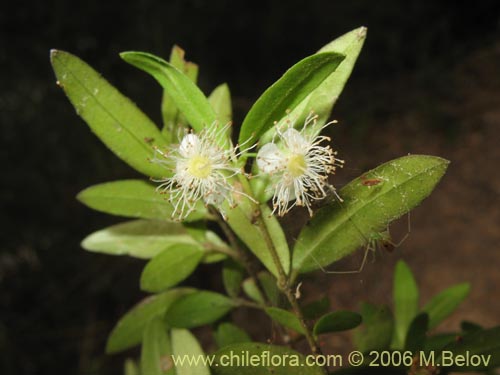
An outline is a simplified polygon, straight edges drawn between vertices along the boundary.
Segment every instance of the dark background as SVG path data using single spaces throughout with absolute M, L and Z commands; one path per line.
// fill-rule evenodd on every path
M 56 0 L 40 2 L 17 2 L 0 13 L 0 54 L 1 74 L 0 105 L 2 183 L 0 189 L 2 247 L 0 251 L 0 374 L 119 374 L 124 357 L 103 355 L 106 337 L 118 318 L 143 296 L 137 285 L 143 261 L 85 253 L 78 243 L 88 233 L 121 220 L 91 211 L 74 200 L 77 193 L 88 185 L 137 175 L 109 152 L 87 128 L 57 86 L 48 60 L 51 47 L 72 52 L 96 68 L 159 124 L 161 91 L 153 80 L 120 60 L 118 53 L 127 50 L 145 50 L 167 58 L 174 43 L 187 50 L 187 58 L 200 64 L 200 87 L 207 93 L 221 82 L 227 82 L 233 92 L 235 123 L 239 124 L 252 102 L 290 66 L 341 34 L 363 25 L 368 27 L 368 37 L 352 77 L 333 113 L 340 123 L 333 132 L 335 146 L 348 164 L 336 177 L 337 186 L 384 161 L 411 153 L 440 155 L 452 161 L 448 174 L 432 196 L 413 213 L 411 237 L 394 255 L 384 255 L 360 274 L 349 277 L 317 274 L 315 280 L 304 287 L 305 299 L 329 293 L 336 308 L 356 308 L 359 298 L 377 303 L 389 301 L 391 275 L 395 261 L 401 257 L 408 261 L 422 287 L 422 300 L 444 287 L 460 281 L 472 281 L 472 294 L 448 327 L 455 328 L 462 318 L 474 319 L 487 326 L 499 323 L 498 227 L 500 92 L 500 4 L 494 0 L 467 2 L 445 1 L 277 1 L 182 0 L 175 1 L 97 1 L 75 2 Z M 218 285 L 216 267 L 204 267 L 190 282 Z M 343 342 L 329 340 L 330 351 L 338 351 Z M 256 326 L 249 326 L 256 338 L 264 338 Z M 291 234 L 298 228 L 285 220 Z

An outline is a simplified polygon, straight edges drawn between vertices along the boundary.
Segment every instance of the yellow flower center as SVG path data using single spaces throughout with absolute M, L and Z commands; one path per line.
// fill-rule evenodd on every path
M 288 162 L 288 166 L 287 166 L 290 173 L 293 177 L 298 177 L 302 175 L 306 169 L 307 166 L 306 161 L 303 155 L 299 154 L 294 154 L 296 155 L 290 156 Z
M 187 170 L 191 175 L 197 178 L 203 178 L 201 179 L 207 178 L 210 174 L 212 170 L 212 166 L 210 160 L 203 156 L 194 156 L 189 160 Z

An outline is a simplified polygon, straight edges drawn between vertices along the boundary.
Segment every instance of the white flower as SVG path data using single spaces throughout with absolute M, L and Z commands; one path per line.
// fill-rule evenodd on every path
M 224 215 L 221 206 L 226 201 L 232 206 L 234 202 L 233 193 L 242 193 L 234 188 L 229 179 L 243 171 L 235 165 L 237 155 L 233 147 L 223 147 L 218 145 L 217 140 L 225 131 L 229 125 L 217 129 L 217 125 L 213 124 L 212 126 L 203 130 L 198 135 L 191 132 L 183 137 L 179 145 L 165 152 L 155 149 L 162 158 L 156 158 L 152 161 L 164 165 L 172 171 L 172 176 L 154 181 L 162 183 L 156 189 L 162 193 L 168 195 L 168 200 L 175 206 L 171 217 L 182 220 L 194 210 L 197 202 L 201 199 L 207 205 L 213 205 Z
M 312 217 L 311 201 L 322 199 L 327 196 L 328 174 L 335 172 L 337 166 L 343 166 L 343 161 L 336 158 L 336 153 L 328 146 L 319 145 L 324 141 L 330 141 L 330 137 L 313 135 L 305 129 L 309 125 L 316 123 L 317 116 L 311 114 L 306 120 L 300 132 L 289 124 L 284 133 L 277 129 L 277 134 L 280 142 L 273 141 L 263 146 L 257 154 L 257 165 L 260 171 L 270 175 L 273 189 L 273 212 L 277 211 L 279 216 L 283 216 L 294 206 L 305 206 Z

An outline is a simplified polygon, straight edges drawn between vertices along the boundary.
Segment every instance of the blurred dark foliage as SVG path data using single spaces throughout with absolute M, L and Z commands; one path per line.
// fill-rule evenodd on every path
M 143 50 L 167 57 L 173 43 L 180 44 L 187 52 L 187 58 L 201 64 L 200 85 L 206 93 L 223 81 L 227 81 L 234 95 L 236 125 L 260 93 L 294 63 L 343 33 L 362 25 L 369 26 L 368 39 L 352 78 L 337 107 L 337 112 L 351 118 L 353 131 L 362 134 L 364 125 L 358 106 L 366 108 L 363 115 L 395 110 L 393 103 L 402 94 L 388 90 L 386 96 L 370 95 L 370 88 L 409 73 L 417 77 L 418 84 L 439 92 L 449 90 L 446 84 L 447 66 L 499 37 L 500 6 L 497 0 L 485 0 L 476 2 L 400 0 L 373 1 L 269 1 L 191 0 L 81 1 L 50 0 L 12 3 L 0 13 L 0 53 L 1 75 L 0 112 L 1 136 L 0 159 L 4 168 L 0 190 L 2 222 L 2 249 L 0 253 L 0 374 L 119 374 L 123 357 L 108 357 L 103 354 L 106 337 L 116 320 L 142 296 L 137 284 L 143 262 L 126 258 L 116 258 L 87 253 L 80 248 L 79 242 L 86 234 L 121 220 L 93 212 L 78 203 L 74 197 L 81 189 L 96 183 L 136 176 L 134 172 L 111 154 L 88 129 L 56 86 L 49 62 L 49 49 L 54 48 L 70 51 L 89 63 L 131 98 L 158 123 L 160 118 L 159 105 L 161 90 L 150 78 L 121 61 L 117 53 L 126 50 Z M 210 279 L 211 268 L 203 268 L 198 279 Z M 410 105 L 429 106 L 431 97 Z

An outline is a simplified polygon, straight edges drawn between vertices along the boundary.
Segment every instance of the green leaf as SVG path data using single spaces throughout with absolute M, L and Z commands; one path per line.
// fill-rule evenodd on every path
M 173 354 L 178 358 L 188 358 L 191 360 L 196 360 L 205 355 L 197 339 L 190 331 L 183 329 L 172 329 L 171 336 Z M 210 371 L 207 365 L 204 364 L 200 359 L 197 364 L 189 363 L 185 360 L 184 365 L 179 364 L 175 367 L 176 375 L 210 375 Z
M 288 348 L 280 346 L 269 345 L 260 343 L 241 343 L 225 347 L 215 353 L 215 362 L 211 367 L 213 375 L 313 375 L 323 375 L 324 373 L 320 367 L 307 365 L 303 355 Z M 279 358 L 281 363 L 275 366 L 271 364 L 270 358 Z M 252 362 L 251 358 L 259 358 L 260 360 Z M 237 357 L 230 363 L 230 357 Z M 238 355 L 245 352 L 245 355 Z
M 182 116 L 174 102 L 166 90 L 164 90 L 162 100 L 162 113 L 164 128 L 163 126 L 162 133 L 169 143 L 175 141 L 175 136 L 179 127 L 187 127 L 187 120 Z M 198 66 L 195 64 L 184 59 L 185 51 L 175 44 L 171 51 L 170 58 L 170 64 L 182 72 L 196 84 L 198 73 Z
M 243 199 L 236 208 L 229 208 L 226 210 L 227 222 L 231 228 L 243 242 L 255 255 L 274 276 L 278 277 L 278 272 L 271 255 L 271 251 L 268 246 L 265 240 L 265 235 L 262 229 L 259 225 L 255 224 L 255 206 L 248 201 L 248 199 Z M 288 245 L 283 231 L 276 217 L 272 216 L 271 211 L 267 205 L 261 205 L 260 207 L 263 220 L 271 237 L 271 239 L 280 259 L 283 268 L 286 274 L 289 274 L 290 262 L 290 257 Z
M 327 314 L 321 317 L 316 323 L 313 329 L 313 333 L 317 335 L 325 333 L 338 332 L 349 330 L 354 328 L 358 326 L 362 321 L 362 317 L 358 314 L 353 312 L 347 311 L 336 311 Z
M 429 328 L 429 316 L 426 312 L 422 312 L 415 317 L 408 328 L 408 332 L 406 336 L 405 346 L 405 350 L 415 353 L 423 349 L 426 341 L 426 334 Z
M 141 353 L 141 374 L 155 375 L 174 374 L 172 366 L 170 341 L 168 339 L 166 327 L 162 319 L 155 317 L 146 326 L 143 336 L 143 341 Z
M 191 79 L 167 62 L 158 57 L 148 53 L 131 51 L 121 53 L 120 56 L 128 63 L 148 73 L 156 79 L 168 93 L 177 107 L 182 113 L 190 124 L 196 131 L 200 131 L 205 127 L 215 122 L 216 116 L 207 99 L 198 87 L 193 83 Z
M 289 69 L 283 76 L 263 93 L 250 110 L 243 122 L 239 137 L 239 143 L 249 142 L 251 144 L 258 140 L 267 130 L 273 126 L 274 121 L 278 121 L 285 116 L 287 110 L 292 110 L 333 72 L 343 60 L 344 56 L 337 53 L 329 52 L 310 56 L 302 60 Z
M 290 312 L 276 307 L 270 307 L 265 309 L 266 314 L 270 316 L 273 320 L 285 327 L 289 328 L 301 334 L 305 334 L 304 328 L 301 324 L 297 316 Z
M 240 343 L 251 342 L 250 338 L 246 332 L 232 323 L 225 322 L 218 325 L 217 329 L 214 333 L 214 338 L 217 345 L 220 348 Z
M 272 305 L 277 305 L 281 303 L 280 299 L 281 293 L 278 287 L 276 278 L 268 272 L 264 271 L 258 273 L 258 278 L 261 284 L 268 299 Z
M 429 329 L 434 328 L 453 312 L 458 306 L 467 296 L 470 290 L 470 284 L 466 283 L 459 284 L 444 290 L 435 296 L 424 306 L 423 311 L 428 313 L 429 317 Z
M 270 273 L 263 271 L 258 274 L 257 276 L 264 292 L 266 297 L 272 305 L 277 305 L 279 300 L 280 292 L 277 286 L 277 281 Z M 243 283 L 243 289 L 248 296 L 255 301 L 261 303 L 265 303 L 265 302 L 253 278 L 247 278 Z
M 209 95 L 208 99 L 210 104 L 215 112 L 217 116 L 218 121 L 222 124 L 226 124 L 232 121 L 232 111 L 231 96 L 228 85 L 224 83 L 216 87 L 213 92 Z
M 122 180 L 95 185 L 82 191 L 77 195 L 77 199 L 89 207 L 96 210 L 107 213 L 120 216 L 150 219 L 171 220 L 173 212 L 173 205 L 165 199 L 165 196 L 158 193 L 154 185 L 142 180 Z M 191 213 L 184 221 L 190 221 L 200 219 L 207 215 L 206 208 L 200 203 L 196 210 Z
M 320 49 L 317 53 L 334 52 L 345 55 L 345 59 L 341 62 L 334 72 L 329 75 L 323 82 L 306 97 L 300 103 L 287 117 L 293 120 L 296 126 L 302 126 L 306 118 L 312 110 L 318 115 L 317 123 L 310 131 L 317 134 L 321 128 L 326 122 L 330 116 L 332 109 L 344 88 L 345 85 L 352 72 L 353 68 L 365 41 L 367 31 L 366 27 L 360 27 L 349 32 L 334 40 Z M 260 143 L 264 144 L 271 140 L 275 132 L 272 129 L 263 136 Z M 281 120 L 279 126 L 286 118 Z
M 122 351 L 137 345 L 141 342 L 142 336 L 146 325 L 155 317 L 163 317 L 170 306 L 174 301 L 184 295 L 193 291 L 193 289 L 183 288 L 168 290 L 164 293 L 151 296 L 143 300 L 122 317 L 113 329 L 108 339 L 106 346 L 106 353 L 110 354 Z
M 363 325 L 354 331 L 354 339 L 356 346 L 360 351 L 365 353 L 374 350 L 380 351 L 389 349 L 393 332 L 393 318 L 391 312 L 387 306 L 378 306 L 367 303 L 363 303 L 361 309 L 361 314 L 363 321 Z
M 124 363 L 124 375 L 140 375 L 139 368 L 137 364 L 133 359 L 127 358 Z
M 406 340 L 408 328 L 418 312 L 418 305 L 419 293 L 417 284 L 411 271 L 407 264 L 401 260 L 397 263 L 394 276 L 393 287 L 394 312 L 395 318 L 395 327 L 392 344 L 394 349 L 402 349 Z
M 178 328 L 192 328 L 215 322 L 229 312 L 235 306 L 233 301 L 221 294 L 208 291 L 197 291 L 176 301 L 167 312 L 166 317 L 166 321 L 170 326 Z
M 154 123 L 129 100 L 111 85 L 88 65 L 77 57 L 67 52 L 56 50 L 51 50 L 51 62 L 57 78 L 58 84 L 64 91 L 80 116 L 82 117 L 92 130 L 116 155 L 136 170 L 148 176 L 161 177 L 164 173 L 164 168 L 149 161 L 154 155 L 153 144 L 159 147 L 165 147 L 166 143 Z
M 239 295 L 244 277 L 244 270 L 242 266 L 231 259 L 227 259 L 224 263 L 222 271 L 223 282 L 225 289 L 227 293 L 230 297 L 235 298 Z
M 200 245 L 186 244 L 173 244 L 152 258 L 145 267 L 141 275 L 140 281 L 141 289 L 150 292 L 159 292 L 177 284 L 189 276 L 196 268 L 204 255 L 204 252 Z
M 393 160 L 382 165 L 352 181 L 339 191 L 339 195 L 343 199 L 343 203 L 334 202 L 318 210 L 313 218 L 301 231 L 293 252 L 293 280 L 300 273 L 308 272 L 328 265 L 352 253 L 357 249 L 366 245 L 370 235 L 386 229 L 388 224 L 417 206 L 420 202 L 430 194 L 444 173 L 449 162 L 442 158 L 427 156 L 412 155 Z M 370 187 L 364 185 L 361 178 L 376 178 L 381 181 L 378 185 Z
M 326 297 L 324 297 L 319 300 L 311 302 L 303 307 L 302 310 L 304 317 L 309 320 L 314 320 L 327 313 L 330 309 L 330 300 Z
M 242 285 L 243 290 L 246 295 L 254 301 L 264 305 L 265 301 L 265 300 L 259 289 L 256 284 L 253 278 L 249 278 L 245 279 Z
M 88 236 L 82 241 L 81 245 L 85 250 L 113 255 L 127 255 L 139 258 L 146 259 L 152 258 L 173 244 L 186 244 L 197 245 L 197 242 L 188 234 L 180 223 L 156 221 L 157 220 L 134 220 L 112 226 L 93 233 Z
M 486 360 L 490 359 L 488 365 L 474 366 L 465 364 L 463 365 L 454 365 L 449 368 L 451 372 L 455 371 L 459 372 L 470 371 L 478 371 L 482 369 L 491 368 L 500 366 L 500 326 L 488 329 L 474 332 L 465 335 L 451 343 L 444 348 L 441 356 L 437 356 L 437 362 L 446 367 L 443 356 L 450 352 L 455 359 L 459 356 L 466 356 L 470 358 L 475 355 L 482 356 Z

